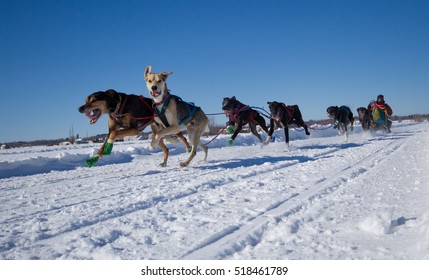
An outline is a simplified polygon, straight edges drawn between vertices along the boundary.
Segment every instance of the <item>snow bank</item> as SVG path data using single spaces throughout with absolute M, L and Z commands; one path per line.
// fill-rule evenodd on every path
M 395 226 L 395 221 L 392 221 L 393 213 L 393 208 L 389 208 L 391 209 L 378 210 L 372 213 L 361 222 L 358 224 L 358 228 L 364 232 L 380 236 L 391 233 L 392 231 L 392 226 Z

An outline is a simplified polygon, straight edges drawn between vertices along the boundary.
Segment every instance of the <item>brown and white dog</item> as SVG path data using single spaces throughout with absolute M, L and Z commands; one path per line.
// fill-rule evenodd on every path
M 189 165 L 196 154 L 197 147 L 200 147 L 204 153 L 204 159 L 206 161 L 208 149 L 205 145 L 201 143 L 200 138 L 208 126 L 208 118 L 200 107 L 196 106 L 192 103 L 184 102 L 180 97 L 170 94 L 166 84 L 167 79 L 173 72 L 168 72 L 152 73 L 152 66 L 146 66 L 144 77 L 147 88 L 153 100 L 153 106 L 155 110 L 155 121 L 164 127 L 153 135 L 151 146 L 156 146 L 161 139 L 168 135 L 176 134 L 187 128 L 189 139 L 192 145 L 192 149 L 187 160 L 180 163 L 182 167 Z
M 141 96 L 120 93 L 112 89 L 109 90 L 96 92 L 88 96 L 84 105 L 80 106 L 78 109 L 79 112 L 85 114 L 90 120 L 90 124 L 95 124 L 103 114 L 108 114 L 108 124 L 109 132 L 105 141 L 97 153 L 100 159 L 103 155 L 103 151 L 107 143 L 113 144 L 117 138 L 122 138 L 126 136 L 136 136 L 150 124 L 153 132 L 161 129 L 160 125 L 154 122 L 154 110 L 152 107 L 152 99 Z M 168 149 L 162 139 L 158 143 L 159 147 L 163 150 L 164 156 L 164 162 L 160 165 L 165 167 L 168 157 Z M 177 137 L 182 140 L 188 151 L 191 147 L 182 133 L 177 133 Z M 170 142 L 176 142 L 174 138 L 166 139 Z

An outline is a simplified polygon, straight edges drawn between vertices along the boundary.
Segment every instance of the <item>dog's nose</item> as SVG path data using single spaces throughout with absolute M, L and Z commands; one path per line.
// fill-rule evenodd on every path
M 82 107 L 81 105 L 78 109 L 79 112 L 82 113 L 83 113 L 84 109 L 84 104 Z
M 153 86 L 151 87 L 152 91 L 157 91 L 157 86 Z

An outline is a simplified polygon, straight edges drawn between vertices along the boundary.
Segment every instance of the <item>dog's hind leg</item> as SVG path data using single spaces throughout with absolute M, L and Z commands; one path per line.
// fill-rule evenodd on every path
M 296 121 L 297 125 L 303 127 L 305 131 L 306 135 L 310 135 L 310 131 L 309 133 L 308 128 L 306 124 L 305 123 L 302 118 Z
M 183 143 L 187 151 L 190 152 L 192 148 L 191 147 L 189 143 L 185 137 L 183 136 L 182 132 L 179 132 L 177 135 L 178 138 L 181 139 L 181 140 Z
M 208 151 L 208 147 L 205 145 L 200 142 L 202 141 L 199 141 L 199 147 L 203 150 L 204 156 L 203 160 L 206 161 L 207 159 Z
M 252 133 L 253 134 L 259 139 L 260 143 L 262 143 L 262 139 L 261 135 L 257 132 L 256 127 L 257 126 L 253 123 L 249 123 L 249 126 Z
M 255 120 L 263 130 L 267 133 L 269 133 L 269 130 L 266 124 L 265 120 L 262 116 L 258 115 L 255 118 Z
M 196 155 L 197 148 L 199 145 L 199 136 L 195 135 L 196 132 L 193 127 L 188 127 L 188 133 L 189 139 L 192 144 L 192 147 L 188 159 L 180 163 L 181 168 L 182 167 L 185 167 L 189 165 L 189 164 Z
M 297 125 L 303 127 L 305 131 L 306 135 L 310 135 L 310 131 L 309 133 L 308 128 L 304 121 L 301 113 L 298 106 L 297 108 L 296 106 L 295 114 L 294 118 Z

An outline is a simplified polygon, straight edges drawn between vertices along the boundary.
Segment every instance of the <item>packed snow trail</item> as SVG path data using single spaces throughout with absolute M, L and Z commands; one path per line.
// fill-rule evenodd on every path
M 53 149 L 2 152 L 6 161 L 0 163 L 0 240 L 0 258 L 5 259 L 350 259 L 402 259 L 429 258 L 429 214 L 426 209 L 426 202 L 429 196 L 429 123 L 424 123 L 395 124 L 392 134 L 369 136 L 357 131 L 350 135 L 350 143 L 343 143 L 343 137 L 314 132 L 311 138 L 302 137 L 302 133 L 291 133 L 291 149 L 287 152 L 281 136 L 284 131 L 276 131 L 277 142 L 261 148 L 250 135 L 239 136 L 234 147 L 223 147 L 227 138 L 219 137 L 210 148 L 208 162 L 200 162 L 200 152 L 191 166 L 179 169 L 178 164 L 187 155 L 180 146 L 172 146 L 168 167 L 162 168 L 156 165 L 161 161 L 162 153 L 148 153 L 148 142 L 116 144 L 112 156 L 103 158 L 99 165 L 92 168 L 79 167 L 83 160 L 96 150 L 96 146 L 87 145 L 58 152 Z M 56 168 L 46 174 L 54 159 L 58 159 Z M 8 169 L 3 168 L 8 162 L 14 165 Z M 33 170 L 24 169 L 33 166 Z

